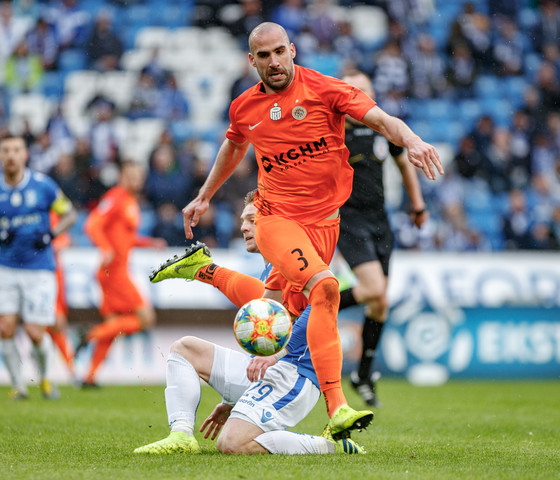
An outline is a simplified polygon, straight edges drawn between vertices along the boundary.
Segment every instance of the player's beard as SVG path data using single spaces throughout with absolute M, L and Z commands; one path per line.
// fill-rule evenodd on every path
M 266 77 L 262 80 L 267 86 L 276 92 L 279 92 L 284 90 L 290 85 L 294 75 L 293 68 L 290 70 L 283 68 L 277 68 L 279 69 L 270 70 L 266 72 Z M 284 80 L 280 81 L 274 81 L 270 80 L 270 76 L 278 73 L 281 73 L 285 75 Z

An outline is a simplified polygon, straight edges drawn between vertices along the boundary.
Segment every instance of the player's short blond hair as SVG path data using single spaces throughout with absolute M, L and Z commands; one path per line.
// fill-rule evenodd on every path
M 244 199 L 244 207 L 252 203 L 254 203 L 254 199 L 257 192 L 257 188 L 253 190 L 249 191 L 246 195 Z

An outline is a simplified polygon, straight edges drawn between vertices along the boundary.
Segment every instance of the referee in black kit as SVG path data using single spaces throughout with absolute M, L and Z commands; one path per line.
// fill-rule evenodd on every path
M 387 213 L 384 207 L 383 162 L 391 154 L 401 173 L 404 186 L 410 199 L 412 220 L 419 228 L 428 218 L 415 167 L 409 162 L 405 150 L 389 142 L 379 133 L 347 117 L 345 142 L 350 152 L 349 162 L 354 169 L 353 191 L 350 197 L 340 210 L 341 218 L 338 248 L 357 278 L 358 284 L 341 292 L 340 310 L 358 304 L 366 304 L 362 336 L 362 353 L 358 369 L 351 374 L 352 385 L 367 404 L 380 407 L 375 390 L 375 382 L 380 375 L 370 372 L 383 326 L 388 312 L 387 289 L 390 257 L 392 252 L 394 239 Z M 375 98 L 371 79 L 365 74 L 356 70 L 345 74 L 342 79 Z

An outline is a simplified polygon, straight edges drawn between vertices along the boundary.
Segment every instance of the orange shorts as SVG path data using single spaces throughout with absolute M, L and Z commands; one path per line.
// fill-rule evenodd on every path
M 300 314 L 307 304 L 307 299 L 301 292 L 313 275 L 328 269 L 334 254 L 339 234 L 339 218 L 326 220 L 314 225 L 303 225 L 293 220 L 274 215 L 267 216 L 257 216 L 255 224 L 255 238 L 261 254 L 274 266 L 266 284 L 267 289 L 283 291 L 283 300 L 291 313 Z
M 113 314 L 121 314 L 132 313 L 148 304 L 142 297 L 137 288 L 132 281 L 127 270 L 126 266 L 110 266 L 100 268 L 97 275 L 103 295 L 103 299 L 99 310 L 102 316 L 107 316 Z

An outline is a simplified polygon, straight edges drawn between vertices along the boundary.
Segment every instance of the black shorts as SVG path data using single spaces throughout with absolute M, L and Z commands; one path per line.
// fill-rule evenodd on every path
M 342 207 L 340 211 L 341 215 L 340 232 L 338 243 L 339 250 L 348 264 L 352 268 L 370 261 L 379 261 L 386 276 L 389 272 L 389 260 L 393 250 L 394 238 L 387 216 L 372 215 L 347 207 Z

